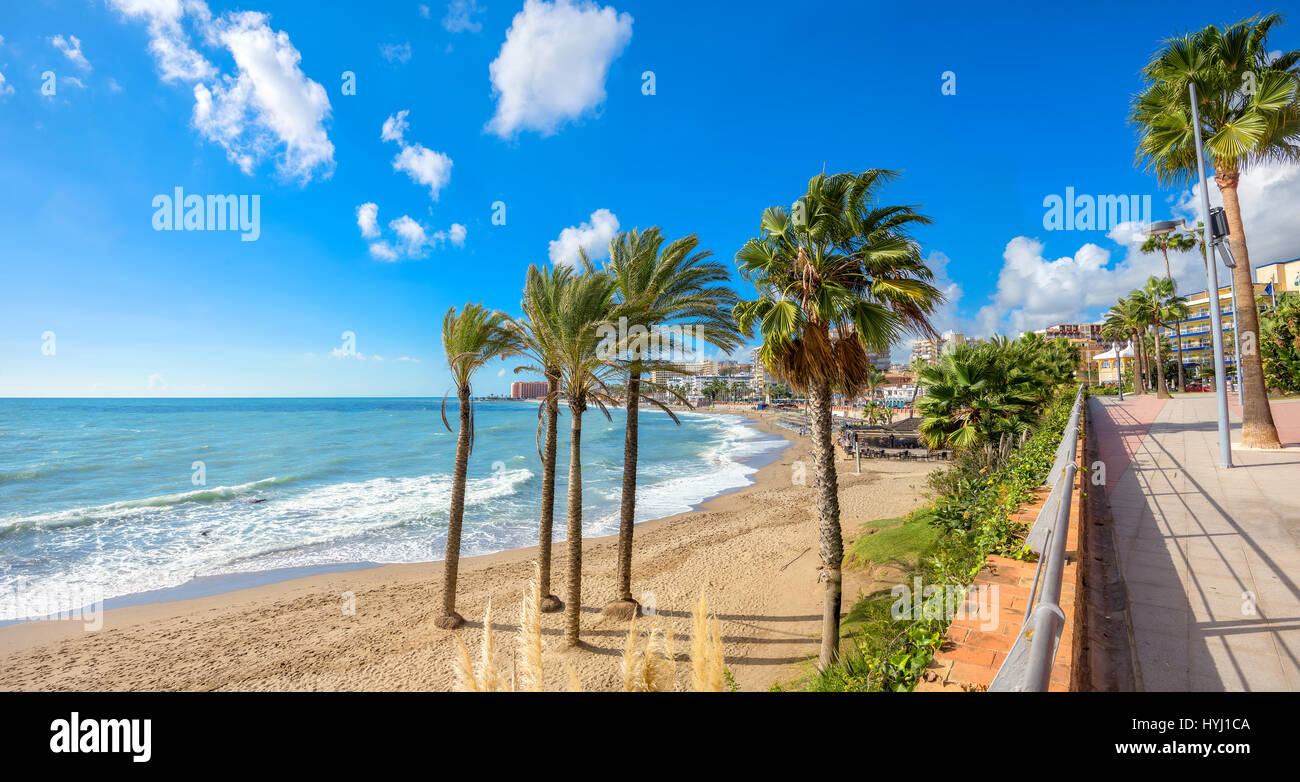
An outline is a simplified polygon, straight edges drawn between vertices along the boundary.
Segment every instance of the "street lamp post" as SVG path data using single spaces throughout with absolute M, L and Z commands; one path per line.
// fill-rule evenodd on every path
M 1207 261 L 1207 280 L 1211 313 L 1211 323 L 1213 354 L 1216 378 L 1216 392 L 1218 412 L 1218 434 L 1221 468 L 1231 468 L 1232 464 L 1226 386 L 1226 374 L 1223 350 L 1222 326 L 1214 242 L 1211 237 L 1206 237 Z M 1205 171 L 1201 130 L 1195 83 L 1189 80 L 1190 103 L 1196 147 L 1197 173 L 1201 180 L 1200 196 L 1203 220 L 1207 231 L 1211 231 L 1208 180 Z

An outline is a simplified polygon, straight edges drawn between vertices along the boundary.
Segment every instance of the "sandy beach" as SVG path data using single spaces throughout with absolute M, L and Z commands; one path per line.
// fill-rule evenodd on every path
M 441 592 L 441 563 L 391 565 L 320 574 L 203 597 L 111 609 L 104 614 L 103 629 L 87 633 L 80 622 L 42 620 L 0 628 L 0 690 L 451 690 L 456 633 L 476 651 L 489 598 L 503 661 L 513 655 L 521 596 L 533 571 L 534 547 L 462 559 L 457 603 L 468 624 L 454 632 L 434 628 Z M 817 581 L 816 533 L 811 486 L 794 484 L 800 461 L 813 479 L 808 440 L 761 420 L 754 425 L 792 440 L 778 460 L 759 469 L 753 485 L 712 499 L 697 510 L 637 525 L 632 592 L 656 611 L 637 621 L 640 631 L 659 625 L 677 635 L 679 689 L 689 683 L 688 643 L 691 609 L 701 589 L 720 619 L 729 671 L 741 690 L 763 690 L 807 672 L 807 658 L 816 653 L 822 590 Z M 627 623 L 602 618 L 599 608 L 613 596 L 616 556 L 615 537 L 589 538 L 584 543 L 582 648 L 561 649 L 561 614 L 543 614 L 547 690 L 567 690 L 566 662 L 574 667 L 585 690 L 616 690 Z M 924 503 L 925 476 L 942 465 L 923 462 L 864 461 L 861 476 L 842 454 L 839 463 L 842 521 L 846 541 L 866 522 L 900 515 Z M 866 570 L 845 570 L 845 611 L 858 593 L 873 588 Z M 563 600 L 564 546 L 555 546 L 553 591 Z M 557 503 L 556 529 L 563 529 L 562 500 Z

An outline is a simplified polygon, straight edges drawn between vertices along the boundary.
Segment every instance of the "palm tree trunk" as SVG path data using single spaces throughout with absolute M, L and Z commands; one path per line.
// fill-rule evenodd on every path
M 1157 321 L 1153 326 L 1154 336 L 1153 340 L 1155 359 L 1155 368 L 1157 380 L 1157 399 L 1167 399 L 1171 398 L 1168 388 L 1163 366 L 1160 342 L 1160 337 L 1159 324 Z
M 810 425 L 815 466 L 815 487 L 819 529 L 819 547 L 822 564 L 820 579 L 825 583 L 822 640 L 818 665 L 819 670 L 825 670 L 838 658 L 842 583 L 843 542 L 839 516 L 838 490 L 832 438 L 831 394 L 829 383 L 815 383 L 809 386 Z
M 1174 347 L 1175 357 L 1177 365 L 1177 390 L 1183 393 L 1186 389 L 1185 380 L 1185 372 L 1181 355 L 1182 343 L 1181 326 L 1179 321 L 1175 320 L 1174 325 L 1176 336 L 1176 341 Z M 1167 247 L 1162 247 L 1162 252 L 1166 268 L 1166 277 L 1172 283 L 1172 279 L 1170 265 L 1168 260 Z
M 582 545 L 582 500 L 581 445 L 582 411 L 571 401 L 571 429 L 570 460 L 568 488 L 567 551 L 568 555 L 567 592 L 567 602 L 565 606 L 565 619 L 564 640 L 566 645 L 575 646 L 579 643 L 580 630 Z
M 639 404 L 640 371 L 630 370 L 626 393 L 626 415 L 624 460 L 618 545 L 617 598 L 603 607 L 602 614 L 621 619 L 629 619 L 640 614 L 640 605 L 631 595 L 631 577 L 633 549 L 637 460 L 638 456 Z
M 547 373 L 548 393 L 545 405 L 546 417 L 543 450 L 543 476 L 539 530 L 539 584 L 542 597 L 540 607 L 543 612 L 555 612 L 563 609 L 563 604 L 550 590 L 551 577 L 557 443 L 558 398 L 559 380 L 557 375 Z
M 1258 348 L 1259 320 L 1255 302 L 1254 287 L 1237 190 L 1239 172 L 1226 172 L 1215 177 L 1222 194 L 1225 215 L 1229 225 L 1229 239 L 1236 265 L 1232 271 L 1236 287 L 1234 323 L 1236 332 L 1247 352 L 1237 357 L 1237 370 L 1240 388 L 1239 396 L 1242 407 L 1242 445 L 1246 447 L 1275 449 L 1281 446 L 1271 411 L 1264 380 L 1261 355 Z
M 1133 358 L 1134 372 L 1134 391 L 1135 395 L 1141 395 L 1145 394 L 1144 351 L 1140 334 L 1136 330 L 1132 331 L 1134 354 Z
M 443 614 L 435 620 L 435 626 L 444 629 L 454 629 L 462 624 L 464 620 L 455 610 L 459 559 L 471 431 L 470 404 L 470 390 L 468 386 L 458 387 L 459 413 L 459 428 L 449 513 L 449 520 L 444 561 Z

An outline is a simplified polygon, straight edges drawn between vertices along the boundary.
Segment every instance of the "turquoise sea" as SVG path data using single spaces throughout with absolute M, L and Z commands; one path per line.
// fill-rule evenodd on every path
M 439 399 L 348 399 L 0 399 L 0 621 L 33 616 L 33 604 L 54 611 L 60 595 L 112 598 L 181 585 L 195 577 L 347 563 L 422 562 L 443 558 L 456 435 L 443 427 Z M 638 522 L 684 511 L 717 494 L 749 484 L 756 468 L 779 455 L 785 441 L 758 432 L 738 417 L 686 412 L 676 427 L 663 413 L 641 411 Z M 535 545 L 542 473 L 536 449 L 537 403 L 475 402 L 477 437 L 470 465 L 462 554 L 473 555 Z M 585 536 L 616 533 L 622 466 L 623 412 L 611 409 L 612 422 L 595 409 L 584 415 L 583 451 Z M 570 414 L 561 407 L 556 539 L 563 539 Z M 448 401 L 447 419 L 456 427 L 456 402 Z

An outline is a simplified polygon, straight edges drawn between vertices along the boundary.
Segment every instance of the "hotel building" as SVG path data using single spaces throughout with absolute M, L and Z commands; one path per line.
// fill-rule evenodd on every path
M 1178 355 L 1185 369 L 1191 372 L 1191 377 L 1197 377 L 1213 370 L 1213 358 L 1210 307 L 1210 298 L 1206 290 L 1186 295 L 1189 312 L 1188 318 L 1179 322 L 1182 339 L 1179 346 L 1175 329 L 1171 327 L 1161 328 L 1161 335 L 1168 340 L 1172 350 Z M 1220 302 L 1225 368 L 1228 375 L 1235 376 L 1237 364 L 1237 347 L 1235 309 L 1230 286 L 1220 287 L 1218 294 Z M 1272 282 L 1255 282 L 1254 289 L 1256 300 L 1262 297 L 1272 297 L 1276 291 Z M 1262 267 L 1257 271 L 1257 281 L 1260 276 L 1259 272 L 1270 267 Z M 1270 264 L 1270 266 L 1282 266 L 1285 272 L 1285 264 Z M 1300 268 L 1300 260 L 1291 262 Z
M 1263 265 L 1254 268 L 1256 283 L 1270 284 L 1273 286 L 1273 294 L 1292 293 L 1300 293 L 1300 257 L 1287 261 L 1281 261 Z
M 928 363 L 934 362 L 945 352 L 953 348 L 966 343 L 966 338 L 964 334 L 953 331 L 947 331 L 937 338 L 914 340 L 911 357 L 911 362 L 922 361 Z
M 516 381 L 511 384 L 510 395 L 511 399 L 536 399 L 546 397 L 548 390 L 548 383 L 545 381 Z

